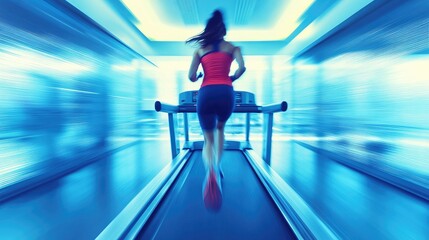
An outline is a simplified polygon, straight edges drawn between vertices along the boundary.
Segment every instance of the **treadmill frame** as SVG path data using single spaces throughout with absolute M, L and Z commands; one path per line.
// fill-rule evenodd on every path
M 246 133 L 245 141 L 225 141 L 225 150 L 241 150 L 259 179 L 283 216 L 294 232 L 298 239 L 339 239 L 333 231 L 322 221 L 296 192 L 270 167 L 271 157 L 273 113 L 287 111 L 288 105 L 286 101 L 280 103 L 265 106 L 249 105 L 236 107 L 233 112 L 246 113 Z M 148 184 L 100 234 L 96 239 L 134 239 L 148 220 L 185 166 L 191 156 L 193 151 L 202 149 L 203 141 L 197 141 L 193 142 L 189 140 L 189 130 L 187 113 L 196 113 L 196 105 L 172 105 L 155 101 L 155 111 L 168 113 L 171 149 L 173 161 L 169 164 Z M 250 129 L 250 113 L 261 113 L 265 114 L 263 153 L 263 159 L 253 150 L 249 141 Z M 179 112 L 184 114 L 185 142 L 182 152 L 179 148 L 176 129 L 177 125 L 176 116 Z

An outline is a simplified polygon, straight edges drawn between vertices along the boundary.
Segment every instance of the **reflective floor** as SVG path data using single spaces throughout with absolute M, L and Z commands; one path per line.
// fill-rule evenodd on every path
M 1 204 L 0 209 L 0 235 L 10 239 L 93 239 L 105 227 L 169 160 L 168 142 L 151 140 L 138 143 L 114 153 L 78 171 L 22 194 Z M 333 160 L 291 141 L 276 141 L 273 146 L 273 155 L 272 166 L 296 192 L 300 195 L 322 220 L 342 238 L 359 239 L 424 239 L 428 236 L 427 219 L 429 219 L 429 203 L 402 190 L 349 168 Z M 233 172 L 240 174 L 240 169 L 225 169 L 226 177 Z M 260 148 L 260 143 L 254 142 L 255 149 Z M 251 216 L 240 216 L 246 219 Z M 239 166 L 229 165 L 238 168 Z
M 429 215 L 429 202 L 384 182 L 347 167 L 328 157 L 310 150 L 295 142 L 285 141 L 275 143 L 273 147 L 273 159 L 272 166 L 285 180 L 313 209 L 325 223 L 335 231 L 341 238 L 360 239 L 425 239 L 429 233 L 427 226 Z
M 160 141 L 144 141 L 112 154 L 78 171 L 27 192 L 0 204 L 0 236 L 4 239 L 94 239 L 145 185 L 154 177 L 171 158 L 170 154 L 166 149 L 166 142 Z

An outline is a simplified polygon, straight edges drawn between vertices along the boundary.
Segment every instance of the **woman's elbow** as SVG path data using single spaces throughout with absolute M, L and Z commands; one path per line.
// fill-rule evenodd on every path
M 194 82 L 196 78 L 195 74 L 190 75 L 192 74 L 188 75 L 188 79 L 192 82 Z
M 246 67 L 244 66 L 243 66 L 239 68 L 242 75 L 246 70 Z

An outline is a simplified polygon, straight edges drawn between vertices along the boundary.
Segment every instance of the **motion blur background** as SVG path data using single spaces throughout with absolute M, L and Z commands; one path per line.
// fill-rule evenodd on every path
M 299 1 L 218 1 L 214 3 L 192 0 L 135 1 L 123 0 L 88 1 L 80 0 L 1 0 L 0 8 L 0 236 L 10 239 L 94 238 L 144 185 L 171 160 L 167 118 L 152 109 L 155 100 L 177 104 L 179 92 L 198 89 L 200 83 L 189 83 L 187 75 L 193 48 L 183 43 L 186 38 L 198 33 L 213 9 L 220 7 L 225 13 L 227 24 L 232 33 L 225 38 L 241 46 L 248 71 L 234 86 L 235 90 L 254 92 L 259 105 L 287 100 L 290 109 L 274 118 L 273 152 L 271 165 L 340 238 L 361 239 L 423 239 L 428 237 L 429 161 L 429 2 L 425 0 L 389 1 L 345 1 L 331 0 Z M 245 115 L 234 114 L 227 124 L 227 139 L 243 139 Z M 258 115 L 251 115 L 251 142 L 256 150 L 261 150 L 263 118 Z M 203 139 L 196 116 L 190 115 L 191 139 Z M 284 10 L 296 13 L 295 24 L 290 28 L 287 21 L 280 22 Z M 164 27 L 174 21 L 181 23 L 173 29 Z M 266 32 L 257 32 L 267 26 L 278 26 Z M 234 28 L 244 30 L 237 33 L 232 32 Z M 179 115 L 179 127 L 184 123 Z

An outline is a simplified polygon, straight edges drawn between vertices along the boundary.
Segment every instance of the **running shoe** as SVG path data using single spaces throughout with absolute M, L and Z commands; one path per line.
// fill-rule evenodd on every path
M 203 186 L 203 197 L 204 203 L 206 208 L 210 210 L 217 211 L 219 210 L 222 204 L 222 191 L 219 176 L 212 167 L 209 171 L 208 175 Z

